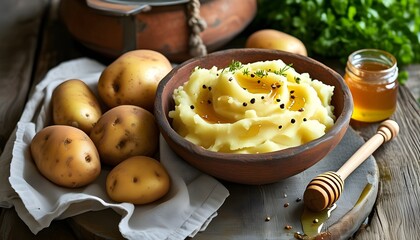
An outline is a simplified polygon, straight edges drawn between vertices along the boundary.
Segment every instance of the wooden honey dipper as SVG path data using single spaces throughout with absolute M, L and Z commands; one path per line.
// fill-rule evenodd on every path
M 399 133 L 399 126 L 394 120 L 386 120 L 380 124 L 376 133 L 355 152 L 337 172 L 329 171 L 319 175 L 312 180 L 308 185 L 303 195 L 305 206 L 311 210 L 318 212 L 330 207 L 339 199 L 344 187 L 344 180 L 359 166 L 380 146 L 384 143 L 394 138 Z

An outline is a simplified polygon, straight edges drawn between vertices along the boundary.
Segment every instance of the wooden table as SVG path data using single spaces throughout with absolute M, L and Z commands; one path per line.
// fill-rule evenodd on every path
M 0 123 L 0 153 L 1 153 L 21 114 L 26 101 L 33 88 L 45 75 L 48 70 L 61 62 L 83 56 L 97 59 L 105 64 L 109 63 L 108 59 L 101 58 L 74 41 L 70 36 L 56 14 L 57 0 L 35 0 L 31 1 L 19 0 L 3 0 L 0 4 Z M 400 134 L 393 142 L 382 147 L 374 153 L 380 172 L 380 183 L 378 197 L 368 223 L 362 226 L 354 238 L 359 239 L 417 239 L 420 235 L 420 231 L 417 226 L 420 221 L 420 217 L 418 213 L 420 209 L 420 180 L 419 176 L 420 168 L 420 106 L 406 85 L 399 88 L 398 107 L 392 118 L 400 124 L 401 129 Z M 65 221 L 54 221 L 50 227 L 41 231 L 38 235 L 34 236 L 16 214 L 13 208 L 9 209 L 0 209 L 0 239 L 67 239 L 75 239 L 76 235 Z M 352 122 L 352 126 L 365 140 L 376 132 L 377 124 L 364 124 Z M 420 84 L 420 65 L 413 65 L 408 68 L 410 75 L 409 82 Z M 333 66 L 338 72 L 343 73 L 343 67 L 324 61 L 328 65 Z

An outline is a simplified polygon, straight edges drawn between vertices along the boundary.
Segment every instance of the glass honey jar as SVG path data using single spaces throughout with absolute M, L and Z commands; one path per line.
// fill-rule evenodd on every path
M 395 111 L 397 102 L 398 80 L 398 71 L 397 62 L 394 56 L 388 52 L 376 49 L 363 49 L 353 52 L 348 58 L 344 79 L 352 94 L 354 105 L 352 119 L 362 122 L 377 122 L 389 118 Z

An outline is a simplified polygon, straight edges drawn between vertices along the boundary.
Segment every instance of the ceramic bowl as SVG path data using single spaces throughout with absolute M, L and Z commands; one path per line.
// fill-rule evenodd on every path
M 193 166 L 202 171 L 219 179 L 237 183 L 255 185 L 273 183 L 299 173 L 312 166 L 325 157 L 342 139 L 349 126 L 353 105 L 351 94 L 341 75 L 319 62 L 308 57 L 276 50 L 254 49 L 232 49 L 217 52 L 201 57 L 191 59 L 177 66 L 160 82 L 157 91 L 154 111 L 161 133 L 171 149 Z M 336 119 L 335 123 L 326 134 L 319 138 L 302 145 L 274 152 L 254 154 L 244 154 L 213 152 L 205 149 L 188 141 L 178 134 L 171 126 L 171 120 L 168 116 L 169 111 L 174 110 L 174 102 L 172 97 L 173 91 L 189 79 L 190 74 L 195 67 L 210 68 L 214 66 L 221 68 L 227 67 L 234 59 L 243 63 L 249 63 L 264 60 L 275 60 L 281 58 L 287 65 L 292 63 L 297 72 L 301 73 L 308 72 L 312 79 L 317 79 L 335 87 L 332 102 Z

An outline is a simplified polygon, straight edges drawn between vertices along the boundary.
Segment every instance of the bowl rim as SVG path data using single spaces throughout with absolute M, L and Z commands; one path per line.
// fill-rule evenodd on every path
M 174 67 L 160 82 L 157 89 L 154 110 L 155 115 L 159 128 L 174 142 L 183 148 L 188 149 L 195 154 L 201 155 L 205 158 L 209 158 L 226 161 L 258 162 L 262 159 L 274 159 L 278 152 L 284 158 L 294 156 L 325 142 L 330 141 L 335 135 L 340 134 L 342 126 L 348 126 L 350 121 L 353 107 L 353 103 L 351 93 L 342 76 L 329 67 L 318 61 L 309 57 L 279 50 L 248 48 L 237 48 L 235 49 L 230 49 L 217 51 L 204 56 L 192 58 Z M 311 64 L 320 66 L 338 79 L 338 84 L 342 90 L 344 102 L 341 114 L 337 116 L 333 126 L 322 136 L 304 144 L 276 151 L 250 154 L 246 153 L 233 153 L 217 152 L 206 149 L 187 140 L 177 133 L 172 127 L 167 117 L 167 113 L 163 112 L 162 95 L 164 89 L 172 77 L 181 69 L 195 62 L 199 63 L 209 57 L 216 57 L 226 55 L 233 55 L 240 52 L 247 52 L 247 54 L 260 53 L 280 54 L 278 59 L 281 59 L 281 55 L 299 59 L 309 62 Z M 200 66 L 198 64 L 194 66 Z

